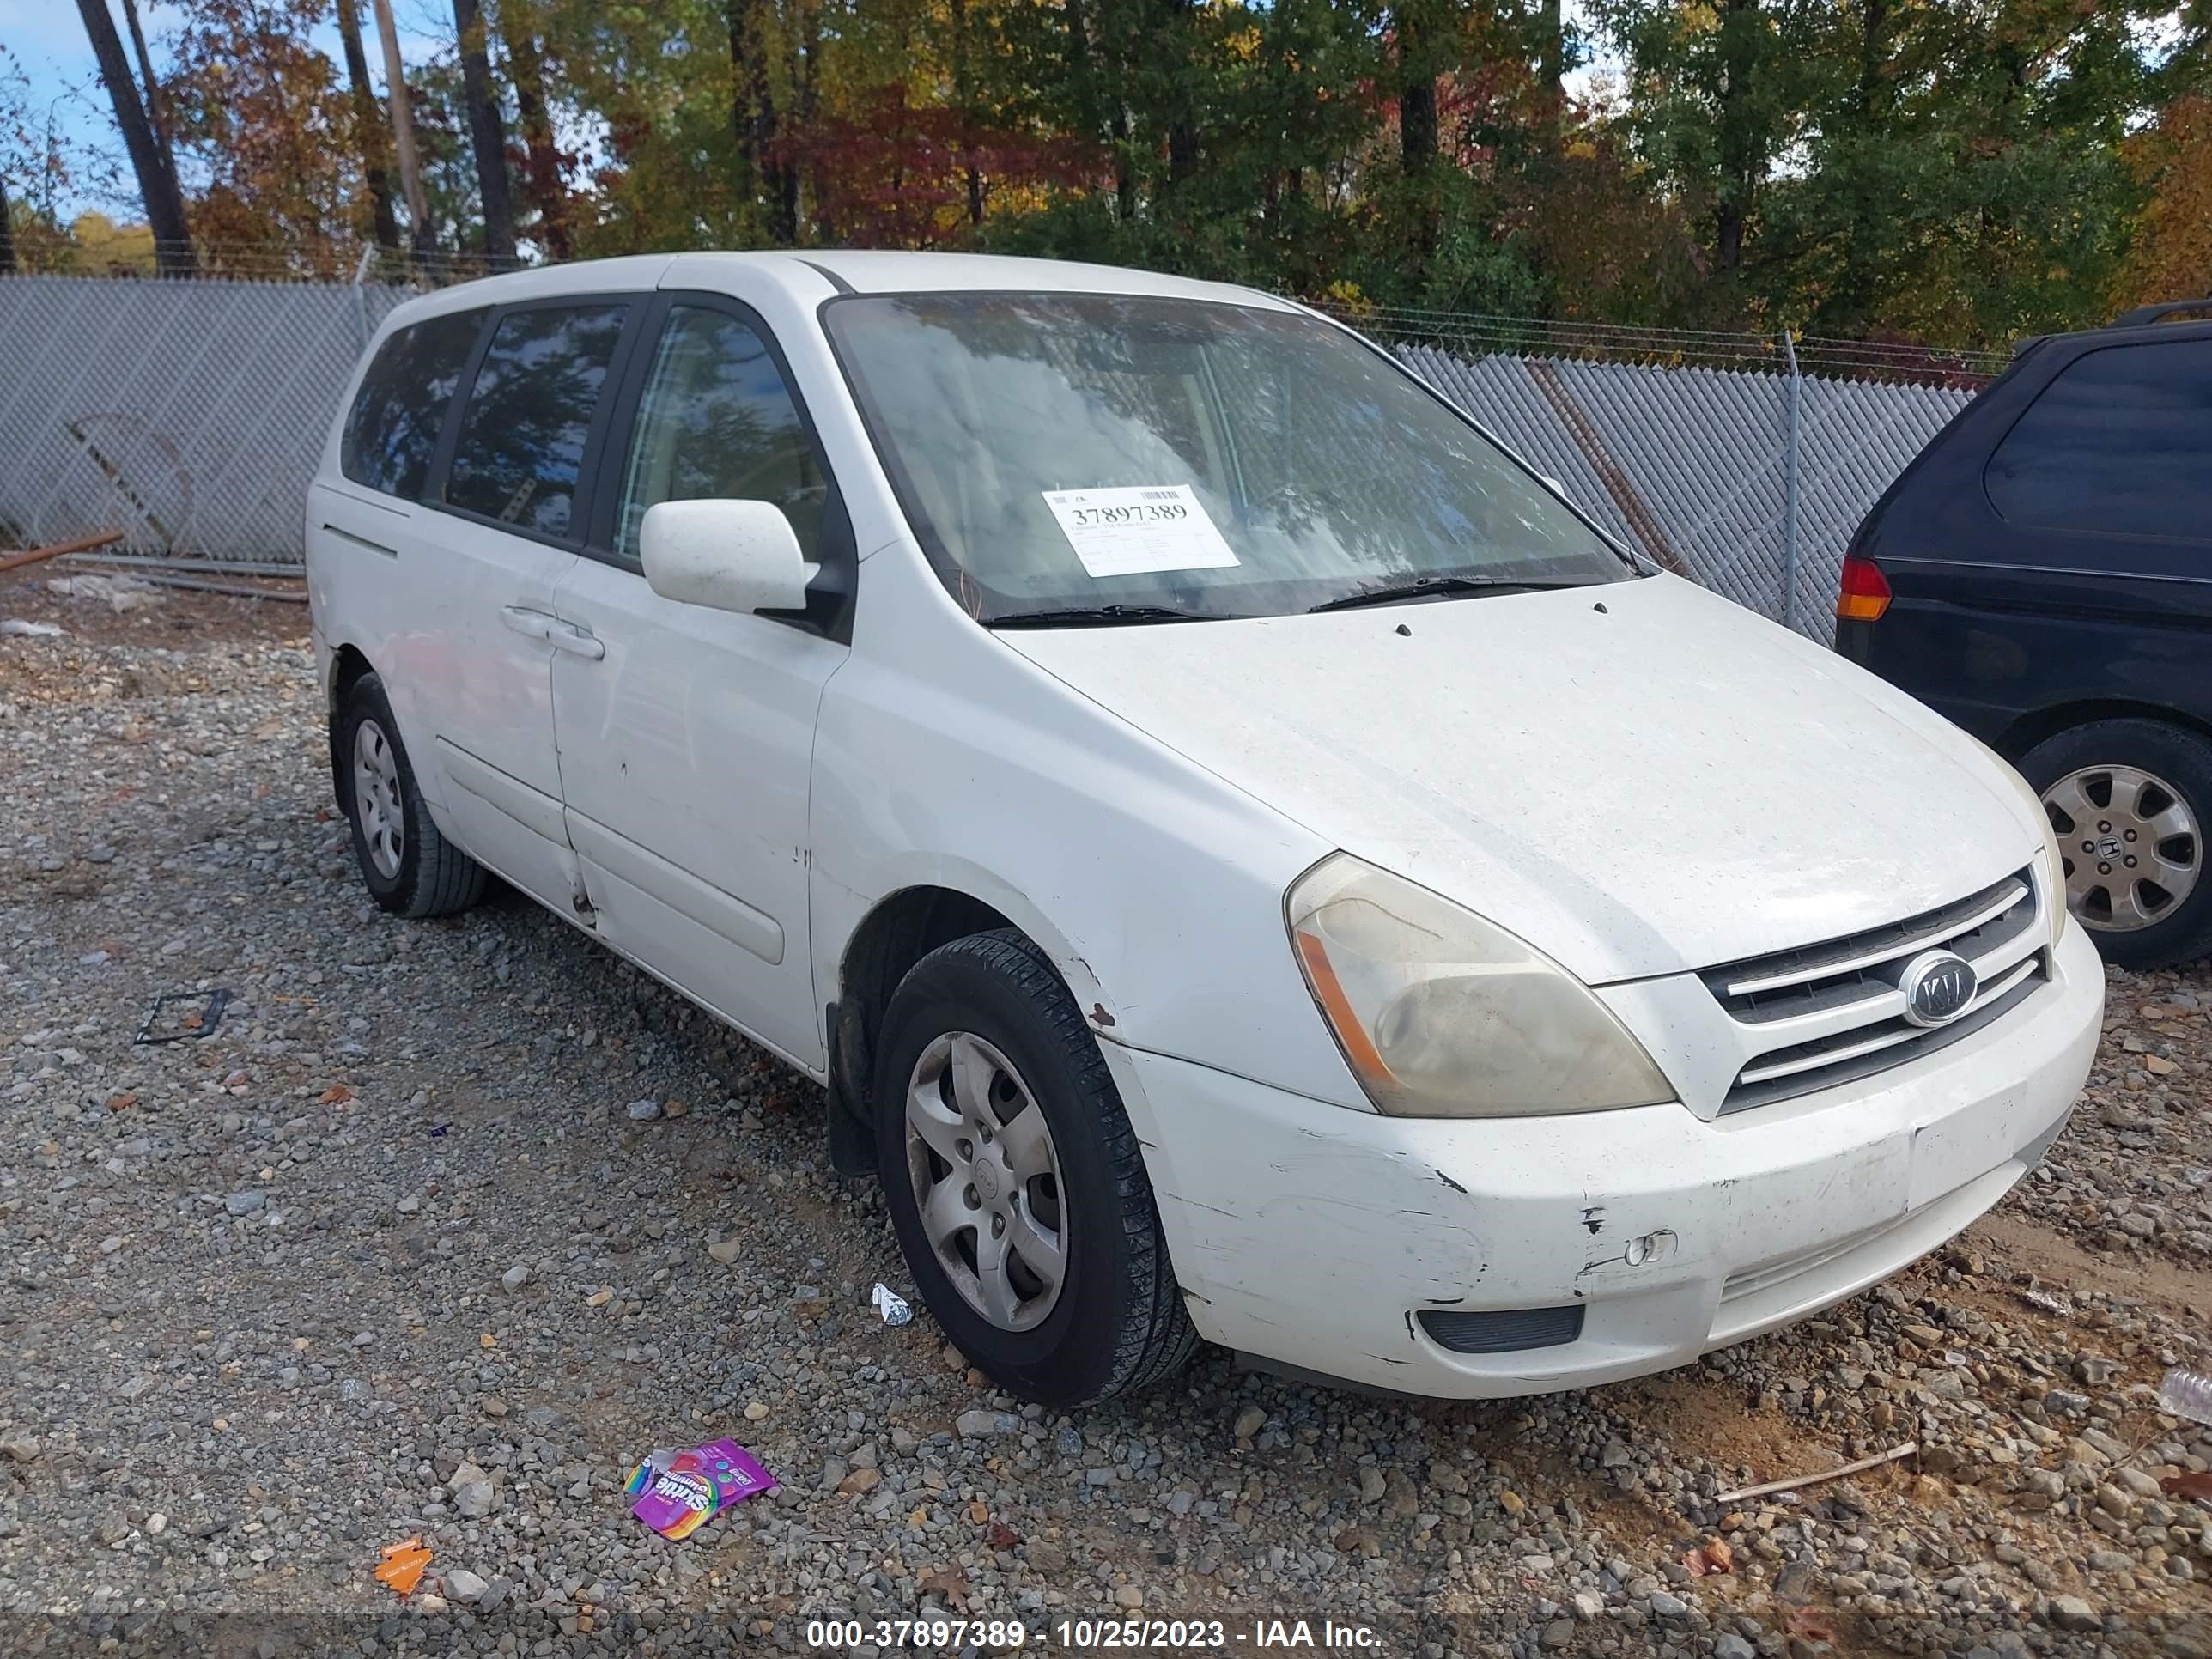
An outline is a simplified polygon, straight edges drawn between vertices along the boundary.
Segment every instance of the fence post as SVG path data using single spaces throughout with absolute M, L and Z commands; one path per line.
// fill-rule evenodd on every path
M 1800 556 L 1799 513 L 1801 452 L 1802 377 L 1790 331 L 1785 328 L 1781 336 L 1788 371 L 1785 446 L 1785 478 L 1783 620 L 1787 627 L 1796 629 L 1796 602 Z

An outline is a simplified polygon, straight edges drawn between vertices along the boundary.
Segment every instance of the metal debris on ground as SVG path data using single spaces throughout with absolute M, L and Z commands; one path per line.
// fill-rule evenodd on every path
M 0 621 L 0 636 L 49 638 L 61 636 L 64 630 L 58 624 L 46 622 L 10 617 Z
M 0 556 L 0 574 L 43 562 L 59 556 L 86 552 L 119 542 L 125 538 L 122 530 L 96 533 L 85 537 Z
M 233 994 L 226 988 L 202 992 L 163 994 L 155 996 L 134 1041 L 134 1045 L 152 1045 L 186 1039 L 202 1040 L 214 1033 Z M 183 1011 L 172 1026 L 163 1023 L 163 1010 L 171 1005 L 197 1004 Z
M 878 1281 L 872 1289 L 872 1302 L 885 1324 L 891 1326 L 903 1326 L 911 1321 L 912 1312 L 909 1302 Z
M 1909 1441 L 1887 1450 L 1833 1468 L 1753 1486 L 1718 1494 L 1714 1502 L 1723 1506 L 1750 1498 L 1780 1492 L 1838 1479 L 1913 1455 L 1919 1450 L 1917 1441 Z
M 778 1481 L 748 1452 L 726 1437 L 682 1452 L 656 1448 L 634 1470 L 623 1490 L 634 1500 L 630 1513 L 664 1536 L 676 1541 L 686 1538 L 727 1507 L 775 1488 Z

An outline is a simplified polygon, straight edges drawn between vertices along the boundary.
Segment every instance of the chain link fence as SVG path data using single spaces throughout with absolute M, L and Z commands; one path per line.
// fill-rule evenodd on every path
M 2000 357 L 1865 343 L 1613 326 L 1457 313 L 1370 310 L 1343 314 L 1546 472 L 1610 532 L 1656 561 L 1777 620 L 1824 638 L 1842 551 L 1855 526 L 1901 468 L 2002 364 Z M 406 287 L 374 280 L 375 261 L 362 259 L 350 283 L 274 265 L 265 273 L 155 281 L 57 275 L 0 276 L 0 339 L 11 343 L 17 372 L 0 384 L 0 547 L 31 547 L 120 530 L 120 560 L 235 574 L 296 573 L 301 562 L 305 497 L 337 400 L 362 347 L 387 312 L 428 281 L 477 272 L 419 270 Z
M 338 395 L 374 329 L 406 291 L 384 286 L 194 280 L 129 281 L 33 276 L 0 278 L 0 339 L 10 342 L 16 372 L 0 383 L 0 546 L 33 547 L 113 530 L 123 532 L 120 557 L 216 567 L 230 574 L 299 570 L 306 493 Z

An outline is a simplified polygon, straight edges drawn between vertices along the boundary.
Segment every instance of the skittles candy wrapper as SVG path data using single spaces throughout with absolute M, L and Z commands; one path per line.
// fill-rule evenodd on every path
M 683 1540 L 726 1507 L 776 1487 L 777 1482 L 751 1455 L 727 1438 L 709 1442 L 687 1451 L 655 1450 L 633 1472 L 624 1492 L 634 1498 L 631 1514 L 670 1540 Z

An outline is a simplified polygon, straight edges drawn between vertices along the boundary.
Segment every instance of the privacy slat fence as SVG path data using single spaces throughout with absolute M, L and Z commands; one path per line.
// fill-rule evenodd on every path
M 341 388 L 368 336 L 409 291 L 384 285 L 0 277 L 0 549 L 52 543 L 104 529 L 122 529 L 125 556 L 200 563 L 228 572 L 295 568 L 301 562 L 305 491 Z M 1410 329 L 1375 327 L 1405 362 L 1550 476 L 1609 531 L 1659 560 L 1761 613 L 1823 636 L 1843 547 L 1860 518 L 1912 455 L 1972 394 L 1950 386 L 1589 358 L 1635 353 L 1626 333 L 1569 356 L 1482 352 L 1474 335 L 1449 349 L 1407 340 Z

